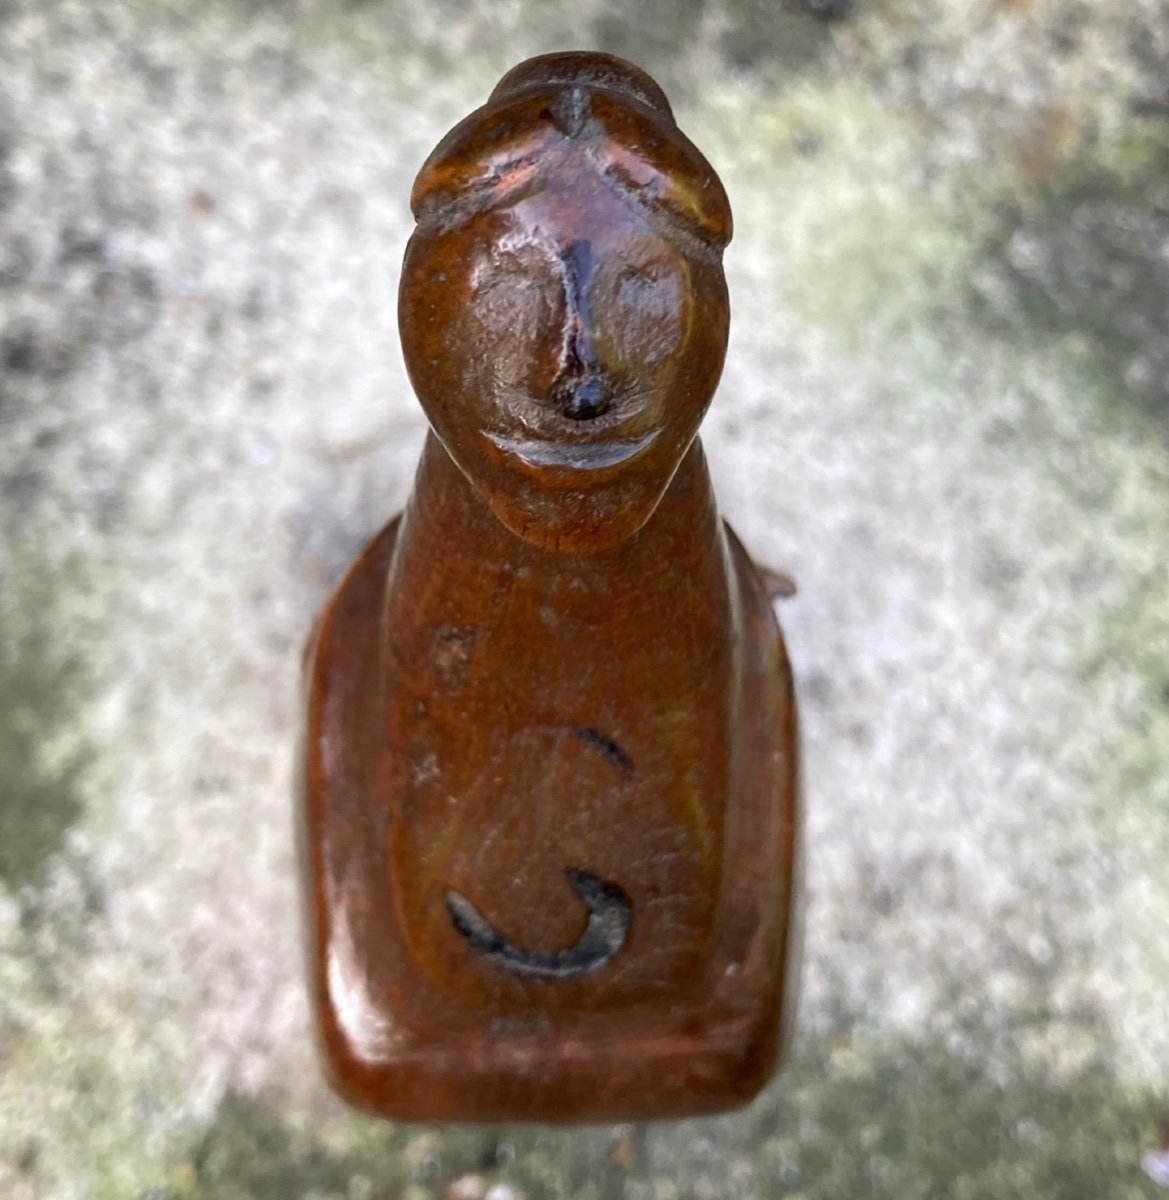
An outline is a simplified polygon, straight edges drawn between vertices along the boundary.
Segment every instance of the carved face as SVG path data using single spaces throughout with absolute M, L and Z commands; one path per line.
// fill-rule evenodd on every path
M 500 520 L 517 535 L 548 548 L 586 553 L 611 547 L 633 535 L 651 515 L 695 435 L 721 373 L 729 325 L 725 282 L 717 251 L 638 207 L 591 167 L 583 151 L 569 147 L 542 171 L 543 185 L 508 204 L 475 213 L 454 225 L 420 224 L 407 249 L 400 294 L 400 321 L 409 374 L 436 435 Z

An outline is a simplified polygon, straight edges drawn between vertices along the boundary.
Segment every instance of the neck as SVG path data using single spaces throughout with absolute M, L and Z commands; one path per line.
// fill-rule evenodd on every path
M 654 513 L 636 534 L 615 547 L 585 556 L 541 547 L 518 536 L 500 522 L 431 432 L 426 440 L 411 499 L 404 514 L 389 584 L 392 593 L 418 565 L 414 560 L 419 553 L 429 558 L 439 555 L 450 567 L 465 561 L 483 573 L 502 566 L 530 578 L 561 577 L 565 571 L 592 576 L 600 575 L 644 588 L 648 579 L 669 575 L 680 553 L 684 570 L 697 568 L 694 558 L 704 559 L 713 554 L 721 566 L 725 557 L 725 546 L 704 456 L 697 440 L 692 444 Z

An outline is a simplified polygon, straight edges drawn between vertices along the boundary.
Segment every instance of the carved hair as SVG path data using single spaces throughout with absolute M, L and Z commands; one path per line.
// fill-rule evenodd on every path
M 674 117 L 664 92 L 651 77 L 633 64 L 614 56 L 585 51 L 575 51 L 538 56 L 519 64 L 504 75 L 491 93 L 489 104 L 512 97 L 530 88 L 552 85 L 601 88 L 629 96 L 658 111 L 673 125 Z
M 453 128 L 427 159 L 415 182 L 410 205 L 419 224 L 456 225 L 480 211 L 511 203 L 547 184 L 549 166 L 570 154 L 582 156 L 605 181 L 633 205 L 672 224 L 717 254 L 731 238 L 732 220 L 726 193 L 706 159 L 678 129 L 668 102 L 658 85 L 638 68 L 614 56 L 588 52 L 549 54 L 528 60 L 506 74 L 483 106 Z

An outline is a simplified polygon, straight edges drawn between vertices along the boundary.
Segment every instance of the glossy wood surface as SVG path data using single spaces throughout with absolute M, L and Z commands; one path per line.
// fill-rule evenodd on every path
M 309 649 L 298 813 L 310 991 L 326 1072 L 340 1094 L 369 1111 L 400 1120 L 609 1120 L 698 1114 L 745 1104 L 774 1071 L 787 1013 L 796 902 L 798 775 L 796 712 L 784 647 L 760 576 L 718 515 L 696 431 L 721 374 L 729 318 L 720 256 L 732 226 L 718 177 L 677 128 L 662 93 L 637 68 L 600 54 L 562 54 L 532 60 L 507 75 L 486 105 L 452 130 L 423 167 L 412 197 L 418 224 L 404 268 L 399 313 L 408 370 L 432 426 L 409 505 L 364 551 L 323 611 Z

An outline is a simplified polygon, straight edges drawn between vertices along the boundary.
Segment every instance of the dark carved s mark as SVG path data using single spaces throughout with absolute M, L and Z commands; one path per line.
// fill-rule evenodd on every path
M 631 916 L 631 905 L 625 891 L 584 870 L 570 869 L 566 873 L 572 886 L 590 911 L 587 926 L 578 941 L 567 949 L 555 951 L 528 950 L 497 932 L 465 897 L 451 889 L 445 893 L 446 904 L 456 930 L 491 962 L 521 977 L 544 980 L 567 980 L 597 970 L 622 949 L 627 937 Z
M 634 773 L 634 763 L 631 757 L 616 740 L 593 727 L 574 725 L 571 730 L 587 744 L 597 749 L 623 774 L 630 778 Z

